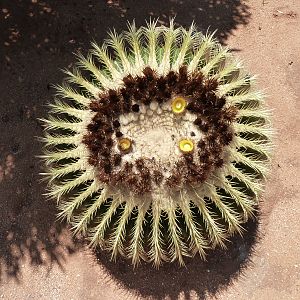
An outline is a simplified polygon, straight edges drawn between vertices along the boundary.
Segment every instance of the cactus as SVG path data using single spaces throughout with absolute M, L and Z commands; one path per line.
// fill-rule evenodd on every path
M 50 116 L 45 120 L 44 153 L 46 168 L 44 175 L 49 180 L 49 190 L 47 194 L 57 200 L 59 210 L 58 217 L 70 223 L 75 234 L 79 233 L 87 237 L 92 247 L 98 247 L 110 251 L 113 260 L 119 255 L 130 258 L 134 267 L 143 260 L 158 266 L 163 262 L 177 260 L 184 265 L 184 257 L 199 254 L 204 260 L 207 250 L 217 247 L 226 247 L 226 240 L 234 234 L 243 234 L 243 224 L 250 218 L 255 217 L 258 201 L 268 169 L 270 156 L 272 131 L 269 119 L 269 112 L 264 107 L 263 94 L 253 89 L 255 78 L 245 72 L 240 61 L 234 58 L 228 49 L 220 45 L 212 35 L 199 33 L 193 24 L 187 29 L 180 27 L 176 28 L 172 19 L 169 26 L 158 26 L 156 21 L 151 21 L 144 27 L 136 28 L 135 24 L 129 24 L 128 31 L 118 34 L 113 30 L 103 45 L 92 44 L 93 48 L 86 57 L 78 53 L 78 65 L 72 72 L 67 70 L 67 82 L 57 88 L 57 99 L 50 107 Z

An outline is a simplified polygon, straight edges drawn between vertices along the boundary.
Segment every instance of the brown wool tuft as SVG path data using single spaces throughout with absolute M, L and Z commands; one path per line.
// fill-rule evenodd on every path
M 122 156 L 119 154 L 115 154 L 113 158 L 113 162 L 115 166 L 119 166 L 120 165 L 122 160 Z
M 148 66 L 149 67 L 146 67 L 143 71 L 143 73 L 147 79 L 148 83 L 150 81 L 153 81 L 156 76 L 156 75 L 155 71 Z
M 207 91 L 216 91 L 216 90 L 218 86 L 218 81 L 216 79 L 210 78 L 206 80 L 205 87 Z
M 156 185 L 160 185 L 160 184 L 164 177 L 162 173 L 163 172 L 157 171 L 159 170 L 154 170 L 152 175 L 152 179 Z
M 133 88 L 135 86 L 136 82 L 136 81 L 130 73 L 128 76 L 127 74 L 127 76 L 123 78 L 123 82 L 124 82 L 126 88 L 129 89 Z
M 182 176 L 178 171 L 173 173 L 172 174 L 172 175 L 166 179 L 166 183 L 169 188 L 171 189 L 175 189 L 175 190 L 179 188 L 181 185 L 182 180 Z
M 176 85 L 178 78 L 178 74 L 173 71 L 171 71 L 167 74 L 166 79 L 167 83 L 169 87 L 172 87 Z
M 120 91 L 122 98 L 123 96 L 123 101 L 126 102 L 128 102 L 130 99 L 131 94 L 129 90 L 126 88 L 122 88 Z
M 221 158 L 220 157 L 216 158 L 215 162 L 215 166 L 218 168 L 221 168 L 223 166 L 224 162 L 225 161 Z
M 119 101 L 119 97 L 116 91 L 111 89 L 110 88 L 108 92 L 109 98 L 109 99 L 111 102 L 115 102 Z
M 90 105 L 90 109 L 95 112 L 97 112 L 100 108 L 101 106 L 99 101 L 95 100 L 93 101 L 91 101 Z

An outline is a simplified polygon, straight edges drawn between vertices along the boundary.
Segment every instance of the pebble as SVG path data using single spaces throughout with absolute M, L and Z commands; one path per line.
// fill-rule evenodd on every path
M 170 107 L 169 103 L 163 103 L 162 108 L 162 110 L 167 111 L 169 110 L 169 105 Z
M 120 117 L 120 121 L 122 125 L 127 125 L 129 123 L 127 118 L 125 116 L 121 115 Z
M 141 104 L 143 105 L 140 105 L 140 110 L 141 114 L 145 114 L 146 113 L 146 109 L 145 105 Z
M 127 116 L 129 123 L 133 121 L 134 121 L 134 114 L 133 113 L 129 113 Z
M 190 121 L 194 121 L 194 116 L 188 113 L 186 113 L 182 116 L 183 120 Z
M 153 111 L 150 109 L 147 110 L 147 115 L 152 116 L 153 115 Z
M 150 109 L 154 111 L 157 110 L 158 106 L 158 103 L 156 101 L 152 101 L 150 104 Z
M 132 116 L 133 121 L 138 121 L 139 117 L 139 114 L 133 114 L 133 118 Z

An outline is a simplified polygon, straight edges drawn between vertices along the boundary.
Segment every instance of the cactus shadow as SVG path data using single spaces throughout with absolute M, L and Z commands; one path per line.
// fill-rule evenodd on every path
M 221 43 L 225 44 L 228 37 L 240 26 L 247 25 L 251 17 L 250 8 L 247 4 L 247 1 L 233 0 L 229 1 L 225 0 L 192 0 L 174 1 L 170 0 L 164 1 L 157 0 L 147 1 L 139 1 L 140 5 L 136 5 L 136 0 L 129 0 L 125 1 L 121 0 L 106 0 L 108 6 L 116 11 L 121 18 L 127 18 L 128 20 L 135 19 L 138 24 L 142 24 L 151 17 L 153 19 L 159 18 L 159 23 L 164 24 L 168 24 L 170 18 L 175 17 L 175 23 L 184 26 L 190 26 L 191 22 L 195 22 L 198 28 L 204 32 L 208 30 L 212 32 L 216 31 L 215 35 Z
M 258 231 L 259 219 L 249 221 L 245 225 L 246 232 L 243 237 L 239 236 L 235 236 L 229 241 L 227 250 L 217 249 L 208 253 L 207 261 L 202 261 L 199 256 L 185 260 L 186 266 L 181 268 L 177 263 L 167 263 L 158 269 L 153 268 L 150 264 L 145 263 L 134 269 L 130 262 L 124 259 L 120 259 L 116 262 L 112 262 L 108 254 L 98 250 L 95 252 L 98 262 L 106 268 L 107 272 L 110 276 L 110 280 L 116 281 L 124 288 L 137 296 L 148 297 L 152 297 L 155 299 L 161 299 L 166 297 L 169 299 L 177 299 L 181 296 L 183 300 L 195 297 L 201 299 L 205 299 L 209 296 L 216 296 L 223 290 L 227 288 L 236 280 L 243 275 L 244 271 L 251 266 L 251 257 L 258 239 Z
M 77 248 L 65 224 L 55 223 L 56 213 L 55 201 L 46 200 L 42 195 L 45 190 L 45 184 L 41 182 L 39 163 L 35 156 L 40 152 L 40 145 L 31 137 L 24 133 L 24 136 L 30 141 L 30 145 L 20 139 L 6 137 L 11 142 L 4 145 L 1 143 L 5 134 L 3 133 L 0 139 L 0 163 L 3 173 L 2 179 L 0 185 L 0 282 L 6 282 L 12 279 L 21 284 L 24 265 L 29 265 L 34 268 L 43 266 L 49 272 L 54 265 L 58 265 L 63 270 L 68 256 L 75 252 Z M 27 120 L 30 135 L 31 126 L 35 127 L 33 120 Z M 31 151 L 25 151 L 28 146 Z

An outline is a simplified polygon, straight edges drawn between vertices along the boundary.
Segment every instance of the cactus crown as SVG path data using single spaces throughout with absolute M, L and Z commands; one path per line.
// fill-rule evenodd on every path
M 204 259 L 206 249 L 218 246 L 225 247 L 225 240 L 234 233 L 242 233 L 242 224 L 254 215 L 259 194 L 262 189 L 262 179 L 266 176 L 271 147 L 270 137 L 272 133 L 269 122 L 269 113 L 263 106 L 262 93 L 253 90 L 254 77 L 245 73 L 240 62 L 233 58 L 230 52 L 215 41 L 212 35 L 204 35 L 196 31 L 194 24 L 187 30 L 181 27 L 175 28 L 172 20 L 169 26 L 157 26 L 157 22 L 149 22 L 146 27 L 136 28 L 134 23 L 130 25 L 128 31 L 119 35 L 114 31 L 109 34 L 109 38 L 102 46 L 92 43 L 93 49 L 86 58 L 79 54 L 78 68 L 66 72 L 69 83 L 57 87 L 58 95 L 61 99 L 51 105 L 51 114 L 45 121 L 45 159 L 48 170 L 44 173 L 49 179 L 49 195 L 57 199 L 60 211 L 58 216 L 70 222 L 75 233 L 81 233 L 89 238 L 91 245 L 110 250 L 114 260 L 118 254 L 131 258 L 133 264 L 137 265 L 141 260 L 150 261 L 159 266 L 161 262 L 178 260 L 180 264 L 184 264 L 183 256 L 193 256 L 198 252 Z M 85 78 L 83 71 L 89 76 L 90 80 Z

